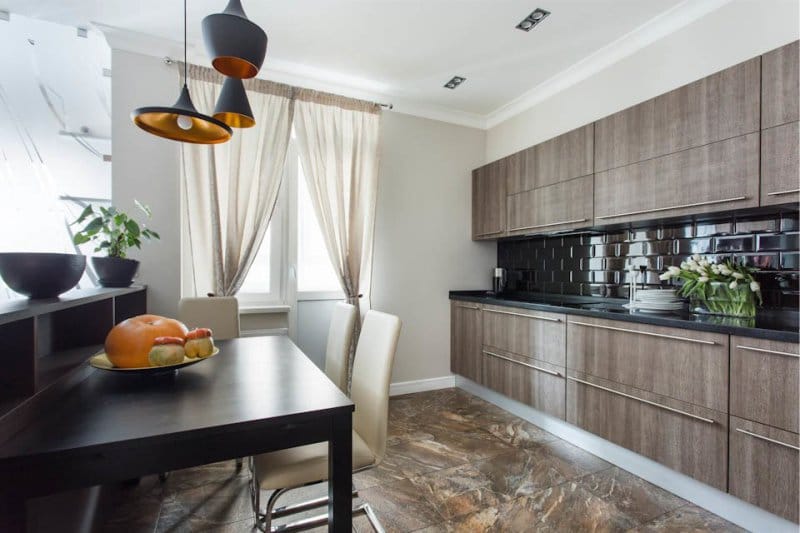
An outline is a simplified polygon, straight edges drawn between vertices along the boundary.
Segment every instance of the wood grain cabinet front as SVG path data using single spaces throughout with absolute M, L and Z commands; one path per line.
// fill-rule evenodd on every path
M 512 194 L 534 188 L 540 188 L 592 174 L 594 170 L 594 124 L 590 124 L 568 132 L 536 145 L 525 151 L 525 173 L 528 178 L 524 183 L 527 188 L 509 188 L 508 194 Z
M 799 433 L 798 420 L 800 413 L 800 348 L 797 344 L 791 343 L 732 336 L 731 341 L 730 386 L 730 413 L 735 416 L 795 433 Z
M 758 131 L 759 127 L 760 83 L 760 57 L 752 59 L 696 81 L 595 122 L 595 172 L 617 168 Z
M 509 235 L 533 234 L 587 227 L 592 226 L 593 212 L 593 175 L 583 177 L 508 196 L 507 208 L 508 214 L 507 231 Z
M 477 382 L 481 382 L 482 314 L 480 305 L 471 302 L 461 301 L 451 301 L 451 328 L 450 367 L 452 372 Z
M 796 204 L 800 198 L 800 142 L 800 122 L 796 121 L 763 130 L 761 136 L 761 205 Z
M 564 367 L 533 360 L 515 355 L 496 351 L 484 347 L 482 354 L 482 384 L 506 396 L 561 419 L 565 418 L 566 405 Z
M 567 367 L 600 378 L 721 412 L 728 412 L 728 335 L 574 316 L 568 320 L 567 341 Z
M 758 133 L 753 133 L 597 173 L 594 184 L 594 210 L 595 224 L 609 224 L 668 217 L 691 215 L 759 206 L 759 161 L 760 141 Z
M 799 522 L 798 509 L 800 455 L 800 436 L 795 432 L 790 432 L 731 416 L 730 421 L 730 436 L 729 493 L 735 496 L 794 522 Z
M 800 120 L 800 41 L 796 41 L 762 55 L 761 91 L 762 95 L 761 128 L 765 129 Z
M 587 431 L 724 491 L 727 483 L 727 446 L 728 442 L 727 415 L 722 413 L 573 371 L 568 369 L 567 384 L 567 421 Z
M 485 305 L 483 309 L 483 347 L 488 350 L 503 353 L 509 353 L 563 367 L 566 361 L 565 355 L 566 335 L 565 315 L 508 307 Z

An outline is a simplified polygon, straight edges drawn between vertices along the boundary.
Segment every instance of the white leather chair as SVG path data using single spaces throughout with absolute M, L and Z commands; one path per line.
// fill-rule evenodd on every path
M 209 297 L 187 297 L 180 300 L 178 310 L 178 319 L 190 328 L 204 327 L 212 329 L 214 339 L 221 340 L 236 338 L 240 336 L 239 308 L 237 298 L 230 296 L 211 296 Z
M 353 451 L 353 471 L 357 472 L 377 466 L 385 457 L 388 427 L 389 384 L 401 325 L 399 317 L 371 310 L 366 313 L 358 342 L 352 374 L 351 396 L 355 406 L 352 441 Z M 251 492 L 253 508 L 256 516 L 256 526 L 263 531 L 293 531 L 318 526 L 327 522 L 327 515 L 307 519 L 273 529 L 270 522 L 274 519 L 328 504 L 326 497 L 275 510 L 275 504 L 279 496 L 290 489 L 327 480 L 328 472 L 328 443 L 324 442 L 254 456 L 251 463 L 252 473 Z M 353 510 L 365 513 L 376 531 L 383 531 L 374 513 L 367 503 Z M 261 490 L 273 490 L 263 512 L 260 508 L 260 494 Z
M 224 340 L 240 337 L 240 326 L 238 300 L 231 296 L 209 296 L 207 297 L 186 297 L 179 300 L 178 313 L 178 319 L 191 329 L 200 327 L 211 328 L 214 340 Z M 243 459 L 239 458 L 236 462 L 236 467 L 239 471 L 243 464 Z M 162 481 L 166 478 L 167 474 L 159 474 Z
M 335 304 L 330 324 L 327 340 L 325 363 L 325 372 L 329 379 L 341 390 L 346 392 L 347 384 L 347 367 L 354 324 L 356 317 L 356 308 L 352 305 L 342 302 Z

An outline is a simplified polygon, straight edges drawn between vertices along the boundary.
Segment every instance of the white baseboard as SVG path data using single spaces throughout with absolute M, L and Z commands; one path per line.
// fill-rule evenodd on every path
M 456 376 L 450 375 L 440 377 L 393 383 L 390 386 L 390 396 L 395 396 L 419 392 L 455 387 L 455 380 Z
M 502 395 L 460 376 L 456 376 L 456 386 L 496 405 L 593 454 L 728 520 L 750 531 L 759 532 L 798 532 L 797 525 L 712 487 L 664 466 L 643 456 L 621 447 L 559 419 L 546 414 Z

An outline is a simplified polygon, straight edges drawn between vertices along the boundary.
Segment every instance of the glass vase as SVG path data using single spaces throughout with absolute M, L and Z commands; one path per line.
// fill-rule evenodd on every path
M 706 290 L 701 293 L 692 294 L 690 300 L 692 311 L 696 313 L 751 318 L 756 316 L 756 296 L 747 283 L 743 283 L 732 289 L 728 284 L 720 282 L 709 282 Z

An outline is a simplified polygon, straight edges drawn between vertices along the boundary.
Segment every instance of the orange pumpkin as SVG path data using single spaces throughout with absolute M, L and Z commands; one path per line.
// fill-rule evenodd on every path
M 114 327 L 107 336 L 105 342 L 105 351 L 108 358 L 116 367 L 126 368 L 150 367 L 149 353 L 157 337 L 178 337 L 184 340 L 188 329 L 184 324 L 176 320 L 156 315 L 141 315 L 127 319 Z

